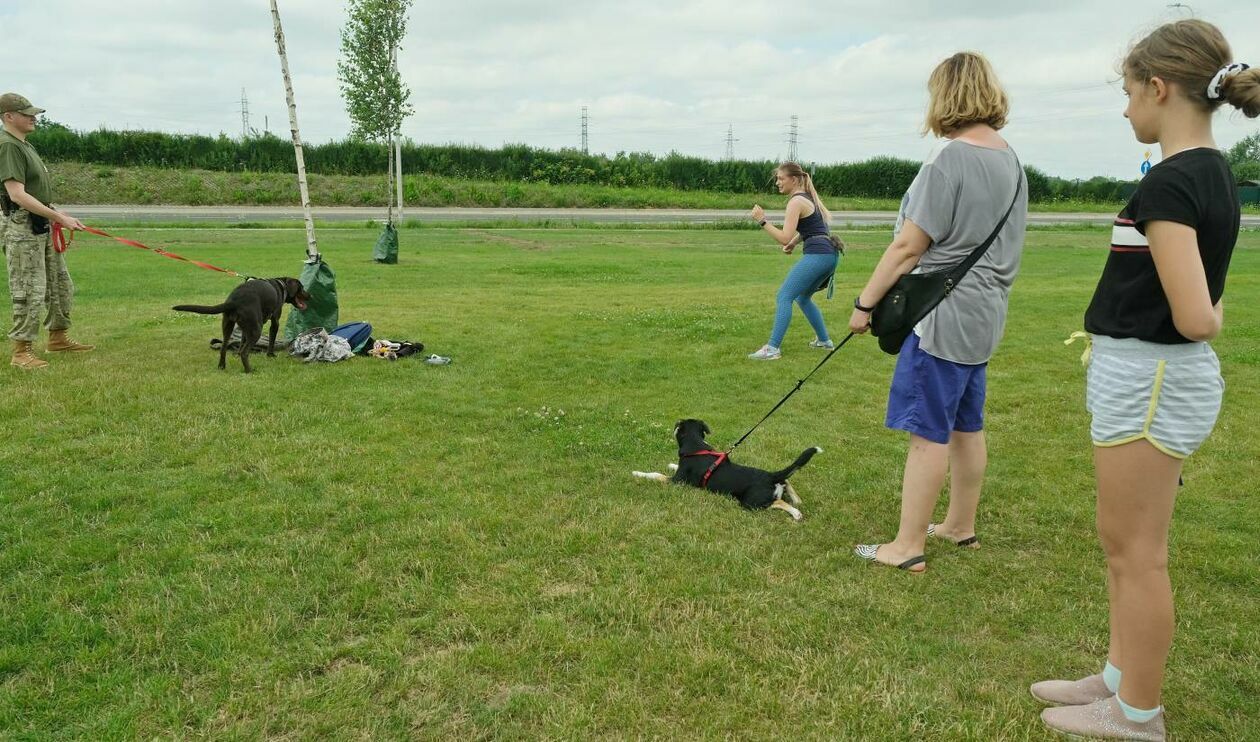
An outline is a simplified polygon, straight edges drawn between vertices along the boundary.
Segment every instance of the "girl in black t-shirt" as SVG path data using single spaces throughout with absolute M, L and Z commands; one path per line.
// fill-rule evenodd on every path
M 1162 161 L 1149 172 L 1114 224 L 1110 253 L 1084 321 L 1091 340 L 1086 399 L 1090 413 L 1097 483 L 1097 527 L 1108 563 L 1111 647 L 1102 672 L 1076 681 L 1045 681 L 1032 685 L 1033 696 L 1060 707 L 1043 711 L 1043 722 L 1059 731 L 1090 737 L 1163 740 L 1164 726 L 1160 694 L 1174 627 L 1172 594 L 1167 568 L 1167 540 L 1183 460 L 1207 438 L 1219 412 L 1223 390 L 1218 361 L 1208 342 L 1221 330 L 1223 285 L 1239 229 L 1238 197 L 1229 166 L 1212 139 L 1212 114 L 1226 101 L 1253 118 L 1260 114 L 1260 72 L 1234 62 L 1228 43 L 1215 26 L 1196 19 L 1163 25 L 1133 47 L 1121 66 L 1128 103 L 1125 113 L 1139 142 L 1161 145 Z

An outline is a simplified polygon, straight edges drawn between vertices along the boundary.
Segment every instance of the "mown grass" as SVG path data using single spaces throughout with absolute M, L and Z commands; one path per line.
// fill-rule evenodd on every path
M 757 364 L 743 358 L 767 336 L 774 290 L 791 262 L 755 232 L 433 229 L 405 231 L 398 266 L 370 263 L 375 229 L 324 231 L 320 248 L 337 272 L 344 320 L 369 319 L 380 337 L 420 340 L 455 362 L 445 367 L 361 359 L 330 366 L 256 357 L 256 374 L 214 370 L 215 319 L 170 312 L 172 303 L 220 301 L 233 280 L 142 251 L 84 238 L 68 256 L 79 289 L 75 335 L 101 347 L 36 374 L 0 372 L 0 736 L 16 738 L 539 738 L 1044 739 L 1028 682 L 1095 671 L 1106 651 L 1104 568 L 1093 534 L 1092 478 L 1078 346 L 1068 347 L 1105 257 L 1103 232 L 1033 231 L 1012 304 L 1008 336 L 990 368 L 990 468 L 981 509 L 981 552 L 929 545 L 930 570 L 922 577 L 866 566 L 849 555 L 851 544 L 893 535 L 905 439 L 880 425 L 892 362 L 866 337 L 849 344 L 737 453 L 743 463 L 778 467 L 812 443 L 827 450 L 796 476 L 807 519 L 796 525 L 778 513 L 749 513 L 715 495 L 632 480 L 631 469 L 662 469 L 672 458 L 670 424 L 684 415 L 707 419 L 717 446 L 731 443 L 818 361 L 805 322 L 795 317 L 781 362 Z M 1229 388 L 1216 434 L 1188 464 L 1171 546 L 1180 623 L 1165 696 L 1170 727 L 1181 739 L 1248 739 L 1260 734 L 1255 542 L 1260 535 L 1260 447 L 1250 417 L 1260 403 L 1260 234 L 1244 235 L 1226 299 L 1227 330 L 1216 343 Z M 297 274 L 304 246 L 301 230 L 135 230 L 127 235 L 212 263 L 262 275 Z M 876 261 L 887 231 L 853 231 L 836 301 L 823 304 L 830 327 L 843 327 L 850 295 Z

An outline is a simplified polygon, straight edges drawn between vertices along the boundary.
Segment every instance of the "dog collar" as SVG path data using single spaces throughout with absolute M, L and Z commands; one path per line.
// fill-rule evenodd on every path
M 687 454 L 683 454 L 682 458 L 707 455 L 716 457 L 713 462 L 708 468 L 702 478 L 701 487 L 707 489 L 707 484 L 713 473 L 728 457 L 727 453 L 709 450 L 703 450 Z

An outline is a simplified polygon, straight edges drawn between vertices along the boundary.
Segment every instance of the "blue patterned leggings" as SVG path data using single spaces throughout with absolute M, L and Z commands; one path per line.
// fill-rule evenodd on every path
M 786 277 L 777 294 L 775 319 L 769 343 L 773 347 L 780 347 L 791 320 L 792 302 L 796 302 L 819 339 L 825 341 L 830 340 L 821 311 L 811 298 L 814 289 L 824 277 L 836 270 L 839 260 L 838 254 L 813 253 L 803 255 Z

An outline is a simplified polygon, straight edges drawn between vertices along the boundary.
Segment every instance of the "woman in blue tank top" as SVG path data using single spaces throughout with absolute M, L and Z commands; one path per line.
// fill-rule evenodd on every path
M 818 196 L 810 175 L 795 162 L 785 162 L 775 170 L 775 179 L 780 192 L 791 195 L 786 206 L 784 226 L 780 228 L 766 221 L 763 207 L 755 204 L 751 217 L 781 245 L 784 254 L 791 254 L 798 243 L 803 245 L 803 256 L 791 270 L 777 293 L 775 320 L 768 343 L 747 357 L 754 360 L 775 360 L 781 357 L 781 344 L 790 323 L 793 301 L 797 304 L 815 332 L 816 338 L 810 343 L 811 347 L 829 349 L 834 347 L 826 329 L 820 309 L 811 299 L 813 293 L 824 287 L 836 270 L 843 244 L 830 234 L 829 221 L 830 215 Z

